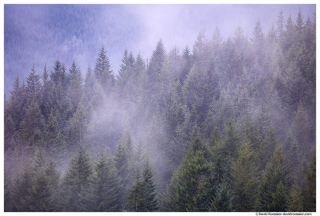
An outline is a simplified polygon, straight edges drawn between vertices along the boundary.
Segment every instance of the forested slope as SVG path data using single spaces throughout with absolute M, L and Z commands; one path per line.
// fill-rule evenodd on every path
M 76 62 L 67 68 L 63 63 L 63 59 L 55 61 L 53 68 L 45 68 L 39 73 L 33 66 L 26 81 L 16 78 L 11 94 L 4 101 L 4 151 L 5 160 L 4 193 L 5 211 L 281 211 L 316 211 L 316 197 L 315 159 L 316 135 L 316 17 L 304 18 L 300 10 L 295 21 L 289 16 L 286 20 L 280 10 L 277 25 L 270 28 L 268 32 L 263 32 L 258 19 L 251 38 L 244 35 L 241 27 L 235 29 L 234 36 L 223 40 L 218 26 L 211 37 L 201 30 L 192 48 L 186 47 L 180 55 L 176 47 L 167 51 L 162 41 L 158 42 L 152 55 L 147 61 L 140 54 L 136 56 L 125 50 L 118 75 L 111 71 L 107 53 L 108 47 L 102 47 L 97 58 L 94 68 L 89 67 L 84 78 Z

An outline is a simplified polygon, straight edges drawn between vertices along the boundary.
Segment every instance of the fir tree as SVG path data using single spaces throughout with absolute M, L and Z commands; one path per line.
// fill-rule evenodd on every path
M 303 211 L 311 212 L 315 212 L 316 210 L 316 151 L 313 151 L 313 153 L 310 164 L 310 169 L 311 170 L 305 171 L 306 183 L 303 189 L 302 190 L 302 199 Z
M 95 170 L 92 182 L 93 196 L 93 205 L 90 209 L 94 211 L 100 211 L 98 212 L 107 211 L 117 211 L 121 210 L 120 195 L 120 190 L 121 186 L 117 172 L 114 165 L 114 162 L 107 158 L 102 154 L 99 160 L 95 166 Z
M 242 144 L 239 150 L 239 158 L 233 163 L 231 168 L 232 172 L 231 171 L 232 181 L 232 189 L 234 196 L 233 205 L 237 211 L 245 212 L 252 211 L 254 206 L 252 204 L 256 199 L 256 193 L 258 186 L 257 169 L 258 167 L 256 163 L 256 153 L 252 149 L 250 141 L 247 138 Z
M 290 179 L 288 177 L 289 170 L 288 166 L 284 164 L 284 157 L 282 153 L 282 149 L 280 145 L 278 145 L 275 150 L 271 162 L 267 166 L 263 173 L 261 182 L 259 186 L 257 203 L 256 207 L 256 211 L 260 211 L 281 212 L 285 211 L 287 207 L 289 191 L 291 183 Z
M 73 211 L 82 210 L 83 201 L 86 197 L 87 194 L 84 192 L 88 192 L 88 187 L 90 187 L 90 180 L 92 173 L 91 163 L 88 152 L 84 148 L 83 146 L 80 146 L 78 150 L 77 156 L 71 159 L 70 166 L 62 182 L 61 192 L 60 196 L 64 198 L 61 200 L 64 211 Z

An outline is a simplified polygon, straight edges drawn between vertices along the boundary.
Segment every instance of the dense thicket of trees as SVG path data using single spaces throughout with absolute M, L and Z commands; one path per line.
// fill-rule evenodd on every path
M 16 77 L 11 94 L 4 102 L 4 146 L 5 154 L 4 199 L 5 211 L 245 211 L 316 211 L 316 154 L 312 153 L 316 145 L 315 135 L 316 131 L 316 17 L 304 19 L 300 10 L 295 21 L 289 16 L 286 21 L 280 10 L 277 26 L 272 26 L 268 32 L 263 32 L 259 19 L 253 30 L 252 38 L 248 38 L 241 27 L 236 28 L 234 35 L 224 40 L 218 27 L 210 38 L 202 30 L 192 48 L 186 47 L 180 55 L 176 47 L 167 52 L 162 41 L 158 42 L 149 62 L 145 63 L 140 54 L 136 56 L 125 50 L 119 72 L 116 77 L 111 69 L 106 47 L 101 47 L 94 69 L 88 67 L 84 78 L 75 61 L 69 69 L 58 59 L 50 72 L 46 65 L 40 75 L 33 66 L 25 82 Z

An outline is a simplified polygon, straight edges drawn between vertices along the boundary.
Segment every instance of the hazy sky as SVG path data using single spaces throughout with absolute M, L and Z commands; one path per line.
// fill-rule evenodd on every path
M 55 60 L 59 59 L 69 68 L 73 59 L 79 65 L 84 76 L 89 65 L 93 68 L 101 46 L 105 46 L 112 69 L 116 75 L 125 49 L 132 52 L 136 56 L 139 51 L 144 59 L 150 58 L 151 54 L 161 37 L 168 52 L 175 44 L 180 51 L 187 45 L 191 48 L 201 28 L 206 30 L 206 34 L 211 37 L 215 27 L 219 26 L 224 40 L 233 35 L 236 26 L 241 26 L 247 36 L 251 37 L 254 26 L 259 17 L 264 33 L 276 22 L 280 9 L 283 9 L 285 20 L 290 14 L 295 22 L 300 7 L 305 19 L 309 16 L 313 19 L 316 9 L 316 5 L 4 5 L 4 46 L 5 74 L 4 79 L 5 93 L 10 94 L 13 80 L 19 75 L 21 79 L 25 80 L 34 64 L 38 74 L 42 74 L 45 62 L 50 73 Z

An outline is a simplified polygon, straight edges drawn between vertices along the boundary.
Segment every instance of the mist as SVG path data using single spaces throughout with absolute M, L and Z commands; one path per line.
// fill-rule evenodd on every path
M 5 91 L 4 112 L 5 211 L 224 211 L 228 212 L 273 211 L 315 211 L 314 197 L 306 197 L 296 205 L 296 195 L 314 194 L 316 131 L 315 108 L 316 88 L 316 5 L 5 5 L 4 21 L 5 25 Z M 269 198 L 279 196 L 276 202 L 268 203 Z

